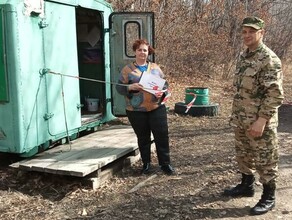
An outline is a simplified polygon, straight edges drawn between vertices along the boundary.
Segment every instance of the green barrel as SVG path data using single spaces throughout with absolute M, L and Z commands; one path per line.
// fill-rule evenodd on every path
M 196 87 L 187 87 L 185 90 L 185 104 L 187 104 L 191 102 L 194 97 L 195 96 L 191 94 L 195 94 L 197 96 L 195 102 L 194 101 L 193 105 L 208 105 L 209 103 L 209 92 L 208 88 Z

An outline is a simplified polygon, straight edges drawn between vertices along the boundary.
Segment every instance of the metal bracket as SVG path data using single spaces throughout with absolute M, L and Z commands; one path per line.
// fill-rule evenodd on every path
M 43 118 L 46 120 L 48 120 L 54 116 L 54 114 L 50 113 L 46 113 Z
M 43 19 L 38 23 L 40 29 L 42 29 L 50 25 L 45 21 L 47 20 Z
M 5 133 L 0 126 L 0 140 L 3 140 L 7 138 L 6 134 Z
M 51 69 L 45 68 L 44 69 L 40 69 L 39 73 L 40 73 L 41 76 L 43 76 L 51 71 L 49 70 Z
M 77 108 L 78 110 L 82 108 L 83 106 L 84 108 L 84 104 L 77 104 Z

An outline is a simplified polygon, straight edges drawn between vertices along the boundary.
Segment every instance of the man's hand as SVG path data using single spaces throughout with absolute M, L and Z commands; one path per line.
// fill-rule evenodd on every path
M 259 117 L 250 127 L 248 130 L 249 134 L 254 137 L 261 137 L 263 133 L 267 120 L 265 118 Z

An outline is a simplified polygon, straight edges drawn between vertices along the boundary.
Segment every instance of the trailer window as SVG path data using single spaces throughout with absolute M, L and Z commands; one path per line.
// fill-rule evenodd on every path
M 0 102 L 7 102 L 8 100 L 7 78 L 6 67 L 5 44 L 4 27 L 5 24 L 4 21 L 4 17 L 3 8 L 0 7 Z
M 124 24 L 125 46 L 125 54 L 127 57 L 134 58 L 135 56 L 135 54 L 133 50 L 132 49 L 133 42 L 138 39 L 141 38 L 141 26 L 139 22 L 135 21 L 129 21 Z

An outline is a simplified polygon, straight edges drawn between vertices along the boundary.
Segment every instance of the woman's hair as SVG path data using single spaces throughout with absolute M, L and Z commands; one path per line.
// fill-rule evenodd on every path
M 155 52 L 154 48 L 150 46 L 146 39 L 139 39 L 134 42 L 132 47 L 133 51 L 136 51 L 140 46 L 140 45 L 144 44 L 148 46 L 148 55 L 154 54 Z

